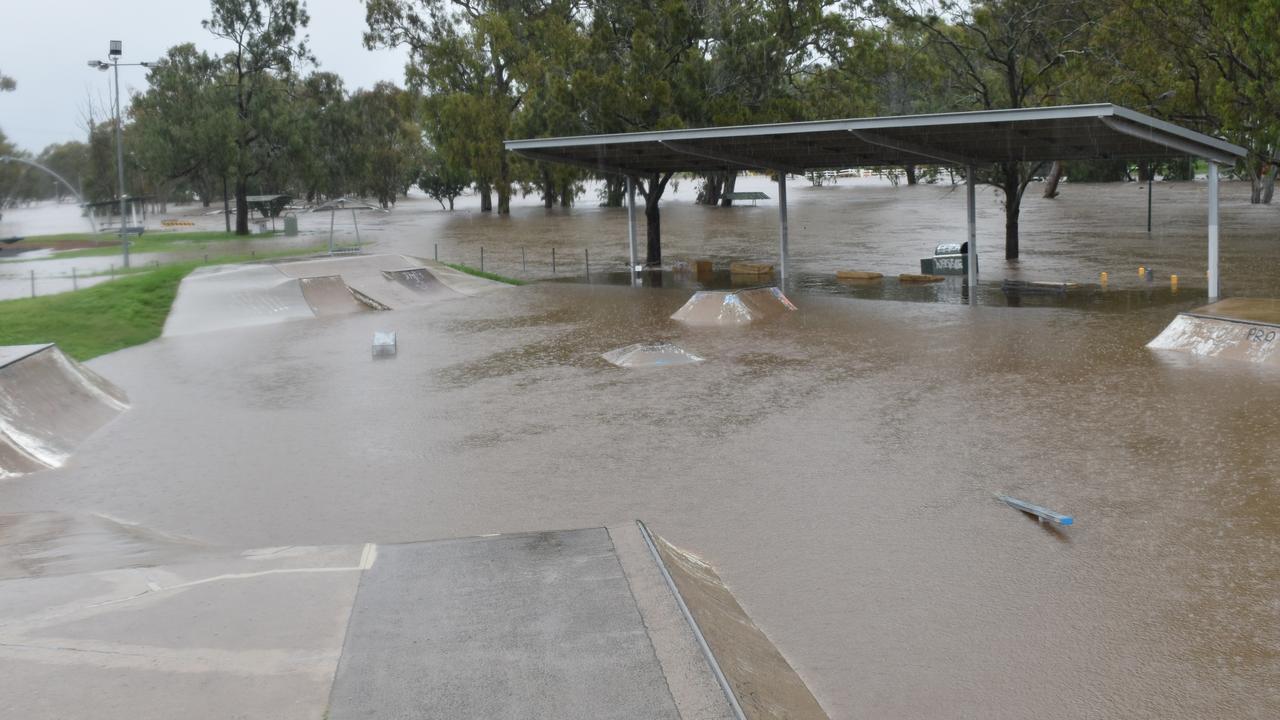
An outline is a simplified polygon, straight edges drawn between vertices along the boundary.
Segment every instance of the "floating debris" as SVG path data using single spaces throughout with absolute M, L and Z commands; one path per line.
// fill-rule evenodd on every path
M 1010 506 L 1023 512 L 1034 515 L 1042 520 L 1046 520 L 1061 526 L 1067 526 L 1075 524 L 1072 516 L 1061 514 L 1010 496 L 997 494 L 996 497 Z
M 395 331 L 387 332 L 378 332 L 376 331 L 373 336 L 372 353 L 373 357 L 386 357 L 395 356 L 397 351 L 397 337 Z

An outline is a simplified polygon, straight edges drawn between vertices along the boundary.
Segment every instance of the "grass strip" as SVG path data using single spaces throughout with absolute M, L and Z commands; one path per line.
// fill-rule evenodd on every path
M 461 272 L 478 277 L 517 286 L 529 284 L 526 281 L 516 279 L 477 269 L 463 264 L 447 263 L 441 263 L 448 267 Z

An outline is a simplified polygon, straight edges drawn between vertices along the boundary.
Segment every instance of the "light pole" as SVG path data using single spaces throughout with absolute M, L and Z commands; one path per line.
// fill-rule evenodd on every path
M 122 133 L 122 112 L 120 104 L 120 94 L 118 69 L 121 65 L 151 68 L 155 63 L 144 62 L 136 63 L 120 63 L 119 58 L 122 54 L 122 41 L 112 39 L 109 46 L 110 63 L 97 60 L 88 60 L 88 66 L 103 71 L 114 69 L 115 97 L 115 126 L 120 214 L 120 234 L 123 257 L 123 268 L 129 268 L 129 244 L 126 225 L 126 201 Z

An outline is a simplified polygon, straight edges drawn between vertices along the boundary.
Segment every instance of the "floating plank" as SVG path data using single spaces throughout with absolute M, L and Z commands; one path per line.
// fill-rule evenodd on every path
M 919 284 L 923 284 L 941 282 L 947 279 L 943 276 L 937 275 L 913 274 L 901 274 L 897 277 L 901 283 Z
M 774 270 L 774 266 L 771 264 L 740 262 L 733 262 L 730 266 L 730 270 L 731 274 L 752 275 L 758 275 L 771 274 Z
M 854 280 L 877 280 L 883 278 L 883 274 L 878 272 L 851 270 L 840 270 L 836 272 L 837 279 Z

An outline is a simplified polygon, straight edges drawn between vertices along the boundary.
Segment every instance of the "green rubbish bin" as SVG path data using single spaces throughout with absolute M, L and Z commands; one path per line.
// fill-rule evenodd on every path
M 298 236 L 298 220 L 296 215 L 286 215 L 284 218 L 284 228 L 286 236 Z

